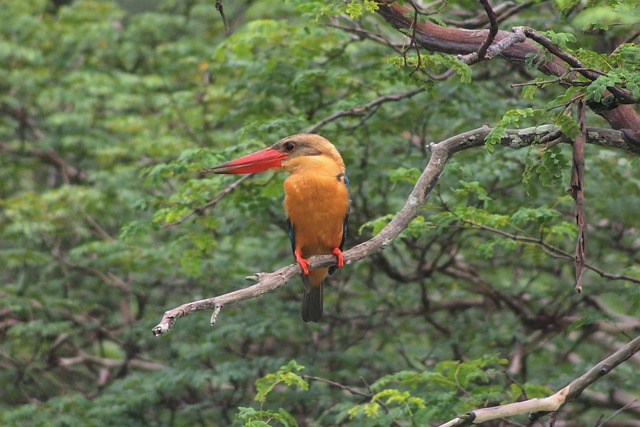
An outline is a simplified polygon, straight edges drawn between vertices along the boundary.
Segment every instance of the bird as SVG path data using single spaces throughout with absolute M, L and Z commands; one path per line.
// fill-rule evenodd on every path
M 344 161 L 336 148 L 330 141 L 319 135 L 310 133 L 303 133 L 285 137 L 270 147 L 208 169 L 208 171 L 219 174 L 242 174 L 260 172 L 272 169 L 285 171 L 290 174 L 284 181 L 284 206 L 293 256 L 302 269 L 302 280 L 304 284 L 304 291 L 301 306 L 301 316 L 304 322 L 319 322 L 323 312 L 323 284 L 326 277 L 344 264 L 343 250 L 346 237 L 351 200 L 349 181 L 346 174 Z M 310 271 L 308 258 L 315 255 L 328 255 L 333 254 L 337 261 L 335 266 Z

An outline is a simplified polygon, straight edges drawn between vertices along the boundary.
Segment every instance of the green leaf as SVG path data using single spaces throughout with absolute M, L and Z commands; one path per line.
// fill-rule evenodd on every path
M 412 168 L 408 169 L 404 167 L 400 167 L 395 169 L 388 172 L 388 175 L 392 183 L 404 181 L 415 185 L 422 172 L 416 168 Z
M 353 1 L 352 1 L 346 5 L 345 13 L 352 19 L 355 19 L 362 15 L 363 11 L 363 5 L 364 4 Z

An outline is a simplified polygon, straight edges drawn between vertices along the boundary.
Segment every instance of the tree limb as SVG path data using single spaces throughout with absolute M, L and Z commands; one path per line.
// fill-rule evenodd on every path
M 460 220 L 471 225 L 474 228 L 490 232 L 515 241 L 523 242 L 533 244 L 538 246 L 546 253 L 552 257 L 557 258 L 561 258 L 569 260 L 575 260 L 575 256 L 559 247 L 553 245 L 543 239 L 542 237 L 538 238 L 527 236 L 523 236 L 511 233 L 481 224 L 465 219 L 460 218 Z M 608 272 L 596 265 L 585 262 L 583 267 L 592 271 L 604 278 L 611 280 L 622 280 L 640 284 L 640 279 L 630 275 L 614 274 Z
M 344 252 L 344 260 L 346 265 L 365 258 L 388 247 L 420 212 L 427 198 L 437 183 L 448 160 L 456 153 L 463 150 L 484 145 L 484 140 L 492 129 L 484 125 L 483 127 L 457 135 L 436 144 L 430 144 L 431 158 L 408 198 L 404 206 L 383 230 L 372 238 Z M 169 331 L 177 319 L 202 310 L 214 310 L 211 323 L 214 323 L 222 307 L 232 303 L 259 296 L 283 286 L 292 278 L 303 272 L 298 264 L 292 264 L 270 273 L 259 273 L 251 278 L 258 282 L 251 286 L 219 296 L 187 303 L 165 312 L 161 321 L 152 331 L 155 336 L 162 335 Z M 513 149 L 522 148 L 538 142 L 540 138 L 550 133 L 557 132 L 557 127 L 549 125 L 518 130 L 508 130 L 504 133 L 500 145 Z M 629 149 L 620 132 L 605 129 L 587 128 L 587 143 Z M 314 269 L 335 265 L 336 260 L 333 255 L 309 257 L 310 268 Z
M 200 215 L 204 214 L 207 209 L 215 205 L 224 197 L 231 192 L 236 188 L 244 181 L 252 176 L 254 174 L 246 174 L 236 180 L 224 189 L 219 193 L 211 200 L 195 208 L 190 212 L 177 220 L 163 225 L 163 228 L 167 228 L 182 224 L 186 220 L 194 215 Z
M 586 247 L 587 225 L 585 209 L 584 186 L 584 176 L 586 136 L 585 102 L 582 100 L 578 102 L 578 122 L 580 129 L 580 133 L 575 139 L 573 143 L 573 163 L 571 181 L 569 191 L 574 200 L 575 210 L 575 217 L 578 230 L 574 264 L 575 268 L 575 288 L 580 294 L 582 290 L 583 273 L 586 260 Z
M 504 405 L 479 409 L 460 416 L 439 426 L 444 427 L 466 426 L 474 424 L 480 424 L 484 422 L 529 413 L 531 418 L 533 419 L 551 412 L 555 412 L 562 408 L 565 404 L 578 398 L 587 387 L 627 360 L 640 350 L 640 335 L 620 349 L 597 364 L 585 373 L 551 396 L 544 398 L 536 398 Z
M 422 87 L 402 93 L 382 96 L 360 106 L 351 108 L 347 110 L 339 111 L 323 119 L 306 130 L 306 132 L 311 133 L 316 132 L 327 124 L 342 117 L 349 116 L 358 116 L 386 102 L 394 102 L 402 100 L 406 98 L 410 98 L 426 90 Z
M 478 61 L 482 61 L 484 59 L 488 49 L 492 44 L 499 30 L 497 21 L 497 17 L 495 12 L 487 0 L 479 0 L 485 11 L 489 20 L 490 25 L 490 29 L 485 40 L 480 47 L 477 52 L 477 57 Z
M 595 80 L 604 73 L 591 69 L 582 64 L 578 59 L 556 45 L 548 38 L 529 27 L 519 27 L 527 37 L 535 41 L 541 45 L 551 53 L 564 61 L 579 72 L 583 76 L 591 80 Z M 616 98 L 620 103 L 631 104 L 638 103 L 640 100 L 634 98 L 630 91 L 616 86 L 612 86 L 607 88 Z
M 413 37 L 412 42 L 422 48 L 438 52 L 461 55 L 468 55 L 475 54 L 487 38 L 488 30 L 471 30 L 449 27 L 443 27 L 428 21 L 416 21 L 413 17 L 413 12 L 409 6 L 401 6 L 396 2 L 388 0 L 379 0 L 377 13 L 381 16 L 393 27 L 403 32 L 410 31 Z M 534 62 L 536 67 L 545 74 L 556 76 L 563 76 L 567 69 L 563 61 L 558 56 L 554 56 L 549 60 L 543 60 L 540 54 L 540 46 L 531 39 L 527 39 L 520 43 L 512 44 L 499 52 L 500 56 L 512 63 L 524 63 L 529 55 L 534 55 L 542 60 Z M 618 105 L 590 104 L 591 108 L 609 122 L 614 129 L 631 129 L 640 133 L 640 115 L 634 110 L 633 106 L 628 104 Z M 500 30 L 496 35 L 492 47 L 504 39 L 511 37 L 513 33 Z M 524 31 L 524 29 L 513 28 L 513 32 Z M 621 92 L 622 99 L 627 99 L 626 95 Z
M 56 168 L 60 174 L 64 183 L 69 184 L 73 182 L 78 182 L 84 180 L 86 176 L 85 172 L 69 164 L 53 150 L 44 150 L 34 147 L 30 149 L 26 149 L 21 147 L 14 147 L 0 143 L 0 153 L 4 153 L 26 157 L 33 157 L 38 159 L 44 163 L 52 166 Z

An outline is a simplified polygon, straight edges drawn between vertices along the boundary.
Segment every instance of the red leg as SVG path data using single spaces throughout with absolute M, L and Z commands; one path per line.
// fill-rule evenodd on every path
M 337 260 L 337 267 L 343 267 L 344 265 L 344 261 L 342 252 L 339 248 L 335 248 L 332 250 L 332 254 L 336 256 Z
M 309 261 L 302 256 L 300 249 L 296 249 L 294 252 L 296 262 L 300 265 L 302 269 L 304 274 L 308 275 L 309 273 L 309 265 L 310 265 Z

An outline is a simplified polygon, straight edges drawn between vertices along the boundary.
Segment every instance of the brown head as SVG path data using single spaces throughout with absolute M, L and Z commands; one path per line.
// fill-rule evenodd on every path
M 282 139 L 270 147 L 208 169 L 208 171 L 220 174 L 241 174 L 265 171 L 271 169 L 283 169 L 289 172 L 293 172 L 300 168 L 316 167 L 322 164 L 332 164 L 339 171 L 344 172 L 344 163 L 339 153 L 333 144 L 318 134 L 296 134 Z

